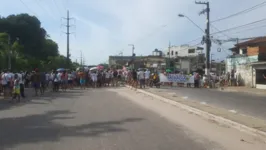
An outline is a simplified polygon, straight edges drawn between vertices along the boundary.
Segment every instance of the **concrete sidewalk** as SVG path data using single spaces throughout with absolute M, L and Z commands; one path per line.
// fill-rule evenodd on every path
M 230 87 L 218 88 L 219 91 L 232 92 L 236 92 L 245 93 L 257 95 L 266 96 L 266 90 L 261 89 L 251 88 L 242 86 L 236 87 L 238 86 L 234 86 Z
M 237 111 L 231 110 L 224 107 L 218 107 L 221 105 L 213 105 L 207 101 L 197 100 L 195 100 L 196 96 L 194 96 L 191 100 L 192 95 L 185 96 L 180 94 L 187 92 L 186 93 L 186 94 L 191 93 L 194 89 L 187 89 L 188 91 L 184 91 L 187 90 L 183 88 L 176 89 L 175 90 L 165 89 L 158 89 L 150 88 L 148 89 L 143 89 L 147 92 L 149 92 L 157 95 L 186 105 L 209 113 L 218 116 L 228 119 L 251 128 L 266 132 L 266 122 L 264 118 L 263 120 L 264 117 L 257 118 L 256 116 L 244 114 Z M 203 91 L 206 93 L 202 93 L 207 96 L 205 97 L 209 97 L 208 94 L 212 91 L 210 91 L 206 89 L 195 89 L 198 90 L 193 92 L 198 92 Z M 215 98 L 214 95 L 210 95 L 210 98 Z M 223 95 L 226 95 L 221 92 L 220 97 Z M 225 101 L 220 102 L 224 104 Z M 178 90 L 181 89 L 183 90 L 181 91 Z M 180 91 L 179 92 L 175 92 L 175 91 Z M 218 90 L 217 93 L 219 93 Z

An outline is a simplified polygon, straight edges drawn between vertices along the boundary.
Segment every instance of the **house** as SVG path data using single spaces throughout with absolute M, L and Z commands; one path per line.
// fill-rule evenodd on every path
M 186 74 L 189 73 L 190 73 L 199 69 L 203 69 L 204 62 L 205 60 L 205 56 L 202 52 L 203 48 L 201 47 L 185 45 L 180 45 L 182 46 L 172 46 L 168 48 L 165 48 L 165 57 L 168 61 L 168 68 L 175 70 L 181 71 Z
M 263 74 L 265 74 L 266 76 L 266 37 L 259 37 L 254 39 L 240 43 L 236 44 L 234 48 L 229 49 L 232 51 L 233 55 L 229 56 L 226 60 L 226 71 L 228 72 L 235 71 L 240 74 L 241 84 L 250 87 L 255 87 L 261 89 L 266 89 L 266 79 L 264 79 Z
M 198 55 L 198 54 L 202 52 L 203 48 L 202 47 L 192 46 L 186 45 L 183 45 L 179 46 L 172 46 L 169 48 L 165 48 L 165 54 L 166 54 L 165 56 L 169 58 L 176 58 L 177 56 L 184 57 L 194 56 L 194 57 Z
M 123 66 L 132 66 L 136 69 L 139 68 L 160 68 L 165 65 L 165 59 L 163 56 L 163 52 L 157 49 L 155 49 L 152 53 L 152 55 L 144 56 L 109 56 L 109 66 L 112 67 L 120 68 Z

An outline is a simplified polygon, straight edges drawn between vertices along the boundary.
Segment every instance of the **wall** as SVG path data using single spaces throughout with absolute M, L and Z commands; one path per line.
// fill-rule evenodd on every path
M 252 87 L 255 80 L 255 77 L 254 72 L 252 77 L 252 67 L 250 64 L 250 63 L 259 61 L 258 60 L 258 56 L 242 56 L 244 57 L 227 58 L 226 61 L 226 72 L 229 72 L 233 69 L 240 73 L 241 77 L 241 81 L 245 86 Z M 252 82 L 253 80 L 253 84 Z
M 190 73 L 191 69 L 190 66 L 191 64 L 189 60 L 181 59 L 180 65 L 180 69 L 186 71 L 186 73 Z
M 247 55 L 250 56 L 254 56 L 259 54 L 259 47 L 258 46 L 256 47 L 247 47 Z
M 186 46 L 173 46 L 170 48 L 170 57 L 173 58 L 177 57 L 178 56 L 182 57 L 187 56 L 197 56 L 198 54 L 199 49 L 198 51 L 197 48 L 198 47 L 193 47 L 185 45 Z M 169 51 L 169 48 L 165 48 L 165 56 L 168 57 L 169 57 L 169 55 L 167 55 Z M 195 49 L 195 53 L 188 53 L 189 48 L 190 49 Z M 171 54 L 173 50 L 173 55 L 171 55 Z M 176 52 L 178 52 L 177 54 L 176 56 Z

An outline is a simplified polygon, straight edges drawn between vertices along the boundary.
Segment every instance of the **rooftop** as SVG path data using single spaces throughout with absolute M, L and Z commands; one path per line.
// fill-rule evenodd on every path
M 264 43 L 266 43 L 266 36 L 264 36 L 262 37 L 254 38 L 254 39 L 239 43 L 234 46 L 238 47 L 242 47 L 254 45 Z

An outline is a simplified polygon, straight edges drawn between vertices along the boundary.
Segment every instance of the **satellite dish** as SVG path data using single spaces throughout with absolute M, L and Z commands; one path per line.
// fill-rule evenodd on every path
M 219 48 L 218 47 L 217 52 L 221 52 L 221 48 Z

